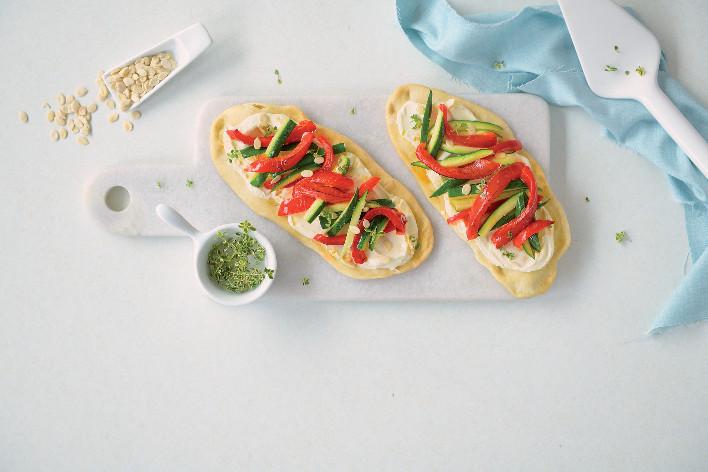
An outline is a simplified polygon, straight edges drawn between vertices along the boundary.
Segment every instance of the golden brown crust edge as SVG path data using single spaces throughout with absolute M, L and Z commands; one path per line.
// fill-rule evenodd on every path
M 545 207 L 555 222 L 554 235 L 555 251 L 547 265 L 538 271 L 530 272 L 521 272 L 497 267 L 487 260 L 471 241 L 465 241 L 473 250 L 477 260 L 489 270 L 495 278 L 514 296 L 520 298 L 536 296 L 548 290 L 556 277 L 558 261 L 570 245 L 571 235 L 566 215 L 560 203 L 553 193 L 540 166 L 526 150 L 521 150 L 520 154 L 528 158 L 539 187 L 544 188 L 544 193 L 550 200 Z M 400 135 L 396 121 L 397 112 L 404 103 L 409 100 L 425 103 L 429 90 L 433 90 L 433 101 L 443 101 L 453 98 L 468 107 L 480 120 L 493 122 L 503 127 L 502 139 L 514 139 L 513 133 L 506 122 L 494 113 L 472 102 L 450 95 L 443 91 L 416 84 L 407 84 L 397 88 L 388 99 L 386 107 L 386 118 L 388 133 L 400 157 L 410 169 L 424 192 L 428 195 L 435 190 L 432 184 L 428 179 L 424 169 L 409 165 L 417 160 L 414 147 Z M 428 199 L 442 216 L 446 218 L 442 198 Z
M 318 131 L 334 143 L 344 142 L 346 149 L 359 157 L 372 174 L 381 177 L 380 185 L 389 192 L 404 199 L 411 209 L 418 225 L 418 246 L 411 260 L 395 270 L 381 269 L 363 269 L 343 264 L 329 253 L 323 245 L 303 236 L 290 227 L 286 218 L 277 215 L 278 206 L 272 202 L 255 196 L 247 187 L 249 183 L 238 173 L 232 169 L 224 149 L 222 137 L 226 126 L 234 126 L 250 115 L 260 111 L 285 114 L 297 121 L 308 119 L 301 110 L 293 106 L 280 106 L 256 103 L 248 103 L 230 107 L 219 115 L 213 122 L 211 127 L 210 144 L 213 163 L 218 173 L 229 186 L 255 213 L 274 222 L 306 246 L 318 254 L 338 271 L 347 276 L 358 279 L 373 279 L 387 277 L 409 271 L 419 266 L 430 254 L 434 241 L 432 225 L 415 198 L 403 185 L 392 177 L 375 162 L 373 158 L 349 138 L 332 130 L 317 124 Z

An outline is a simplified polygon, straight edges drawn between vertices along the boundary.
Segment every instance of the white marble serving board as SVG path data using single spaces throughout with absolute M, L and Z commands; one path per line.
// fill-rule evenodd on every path
M 471 250 L 452 231 L 429 202 L 392 146 L 386 131 L 384 112 L 385 96 L 356 97 L 332 96 L 323 97 L 219 97 L 206 103 L 197 119 L 194 159 L 188 164 L 188 155 L 176 156 L 176 165 L 134 165 L 112 168 L 96 176 L 87 189 L 87 204 L 96 221 L 111 232 L 128 236 L 180 236 L 177 232 L 157 218 L 153 209 L 159 203 L 165 203 L 177 209 L 200 230 L 207 230 L 221 224 L 248 219 L 271 240 L 276 250 L 278 261 L 278 272 L 274 285 L 264 299 L 329 300 L 501 300 L 512 298 L 475 259 Z M 211 163 L 208 135 L 212 120 L 230 105 L 251 101 L 296 105 L 314 120 L 347 135 L 369 152 L 385 170 L 404 184 L 418 199 L 434 226 L 435 246 L 429 258 L 418 268 L 410 272 L 385 279 L 362 281 L 345 277 L 273 223 L 254 214 L 219 177 Z M 550 125 L 548 104 L 540 98 L 524 94 L 465 95 L 466 97 L 496 112 L 507 121 L 518 137 L 548 173 L 550 159 Z M 106 203 L 106 193 L 115 186 L 125 187 L 130 195 L 130 204 L 120 212 L 111 210 Z M 301 283 L 304 276 L 310 277 L 311 285 L 305 289 Z M 185 185 L 187 178 L 194 182 L 190 189 Z M 357 114 L 349 113 L 354 106 Z

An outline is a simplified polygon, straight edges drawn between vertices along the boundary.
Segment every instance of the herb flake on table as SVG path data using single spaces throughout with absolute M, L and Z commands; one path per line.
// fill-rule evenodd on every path
M 628 241 L 628 236 L 626 232 L 627 231 L 620 231 L 615 234 L 615 238 L 616 242 L 621 243 Z
M 302 278 L 302 286 L 309 286 L 310 284 L 310 278 L 306 276 Z
M 496 61 L 493 66 L 497 70 L 501 70 L 505 68 L 505 64 L 504 61 Z
M 635 70 L 639 76 L 644 76 L 646 73 L 646 71 L 643 66 L 638 66 Z
M 192 179 L 187 179 L 185 184 L 187 188 L 193 188 L 194 183 Z
M 618 45 L 614 45 L 613 48 L 616 53 L 619 53 L 619 47 Z
M 158 180 L 155 184 L 157 189 L 162 189 L 163 186 L 162 182 Z
M 352 107 L 350 110 L 350 114 L 353 115 L 357 115 L 357 111 L 356 107 Z
M 412 129 L 417 129 L 421 128 L 422 124 L 422 119 L 418 114 L 414 114 L 410 116 L 410 124 Z
M 279 70 L 275 68 L 274 73 L 276 76 L 277 83 L 280 85 L 283 83 L 281 75 Z
M 585 196 L 585 200 L 586 202 L 590 202 L 590 198 L 587 196 Z
M 605 71 L 610 72 L 614 72 L 618 70 L 616 66 L 610 65 L 605 65 L 604 70 Z

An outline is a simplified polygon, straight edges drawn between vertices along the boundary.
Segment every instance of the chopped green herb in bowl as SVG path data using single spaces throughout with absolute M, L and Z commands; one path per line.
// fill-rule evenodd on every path
M 243 293 L 257 288 L 266 278 L 273 279 L 274 271 L 264 265 L 266 251 L 262 244 L 250 234 L 255 228 L 247 220 L 238 225 L 241 231 L 216 231 L 217 241 L 211 247 L 208 254 L 207 262 L 210 279 L 220 287 L 225 290 L 236 293 Z

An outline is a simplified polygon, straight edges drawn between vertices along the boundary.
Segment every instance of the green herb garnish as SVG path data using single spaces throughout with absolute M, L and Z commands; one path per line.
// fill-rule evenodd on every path
M 186 187 L 188 188 L 192 188 L 194 184 L 193 180 L 191 179 L 187 179 L 186 182 Z
M 339 216 L 341 212 L 335 212 L 324 209 L 318 217 L 321 229 L 327 229 L 331 227 L 334 222 Z
M 410 116 L 410 124 L 413 130 L 414 129 L 419 129 L 422 125 L 422 119 L 418 114 L 414 114 Z
M 452 125 L 453 129 L 457 132 L 461 134 L 462 134 L 466 133 L 469 129 L 469 127 L 467 123 L 463 121 L 458 121 L 460 122 L 453 122 Z
M 157 180 L 159 181 L 156 181 L 156 188 L 161 189 L 162 189 L 162 185 L 163 185 L 161 181 Z
M 510 260 L 513 260 L 515 256 L 515 254 L 514 253 L 504 249 L 501 249 L 501 251 L 502 255 Z
M 234 148 L 229 151 L 228 154 L 227 153 L 229 163 L 232 163 L 234 159 L 242 157 L 241 153 L 236 149 Z
M 304 276 L 302 282 L 302 286 L 306 286 L 310 285 L 310 281 L 309 277 Z
M 282 80 L 281 75 L 278 69 L 275 69 L 274 72 L 275 76 L 276 74 L 277 82 L 279 85 L 283 83 Z
M 356 115 L 357 114 L 357 110 L 356 107 L 352 107 L 350 111 L 351 116 L 352 115 Z
M 635 70 L 639 76 L 643 76 L 646 74 L 646 70 L 642 66 L 638 66 Z
M 625 242 L 627 239 L 627 235 L 625 231 L 620 231 L 615 234 L 615 238 L 616 242 L 621 243 Z
M 630 71 L 629 70 L 625 70 L 624 72 L 626 76 L 629 76 L 630 75 Z
M 587 196 L 585 196 L 585 200 L 586 202 L 590 202 L 590 198 Z
M 504 61 L 496 61 L 494 64 L 494 68 L 497 70 L 501 70 L 505 68 L 505 64 Z
M 618 70 L 616 66 L 609 65 L 605 65 L 604 70 L 604 71 L 613 72 L 617 71 Z
M 249 232 L 256 229 L 247 221 L 243 221 L 239 226 L 243 232 L 236 231 L 232 233 L 217 232 L 218 241 L 212 247 L 208 255 L 207 262 L 210 278 L 220 287 L 230 292 L 243 293 L 253 289 L 260 285 L 266 277 L 272 279 L 274 275 L 274 270 L 262 266 L 266 253 L 264 248 Z
M 619 53 L 619 47 L 618 45 L 614 45 L 613 48 L 615 52 Z

